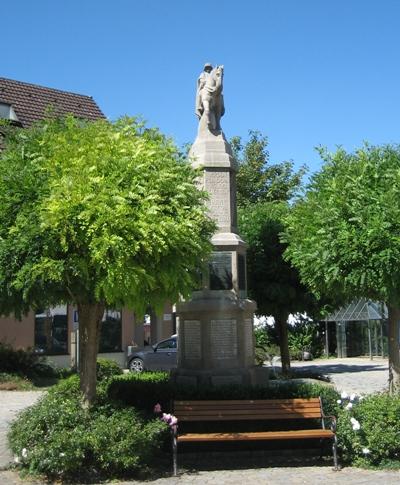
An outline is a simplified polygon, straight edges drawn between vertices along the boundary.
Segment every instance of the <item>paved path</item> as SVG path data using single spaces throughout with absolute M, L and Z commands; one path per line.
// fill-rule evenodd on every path
M 388 386 L 388 360 L 376 356 L 372 361 L 368 358 L 361 358 L 334 359 L 317 359 L 313 361 L 305 362 L 293 362 L 291 367 L 314 371 L 329 376 L 332 382 L 339 391 L 346 391 L 347 393 L 366 394 L 385 390 Z
M 7 438 L 8 424 L 12 421 L 19 411 L 31 405 L 42 395 L 42 391 L 0 391 L 0 470 L 8 465 L 12 458 L 11 454 L 7 447 Z
M 392 471 L 376 471 L 351 468 L 346 468 L 336 473 L 327 467 L 275 468 L 263 468 L 236 470 L 201 471 L 194 473 L 186 473 L 177 477 L 171 477 L 147 480 L 143 482 L 134 481 L 112 482 L 112 485 L 137 485 L 145 483 L 149 485 L 184 485 L 188 484 L 209 485 L 293 485 L 305 484 L 310 485 L 375 485 L 379 483 L 386 485 L 400 485 L 400 472 Z M 44 485 L 48 482 L 20 480 L 16 473 L 9 471 L 2 471 L 0 475 L 0 485 Z

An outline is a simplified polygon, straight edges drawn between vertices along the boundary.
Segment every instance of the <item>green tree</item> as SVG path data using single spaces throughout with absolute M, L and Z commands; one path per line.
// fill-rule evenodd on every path
M 268 144 L 268 139 L 259 132 L 250 130 L 248 141 L 243 145 L 241 137 L 233 137 L 230 142 L 236 159 L 238 161 L 237 184 L 237 201 L 239 208 L 248 204 L 262 202 L 285 201 L 291 200 L 299 191 L 306 169 L 303 165 L 298 171 L 294 171 L 294 165 L 292 161 L 287 161 L 279 163 L 271 164 L 269 159 Z
M 257 131 L 249 131 L 249 139 L 244 145 L 240 137 L 234 137 L 231 141 L 234 154 L 238 162 L 237 183 L 237 194 L 239 229 L 249 246 L 247 254 L 249 287 L 249 295 L 257 301 L 259 315 L 273 315 L 280 348 L 283 373 L 287 373 L 290 368 L 287 321 L 289 313 L 310 310 L 310 303 L 314 301 L 307 289 L 300 283 L 298 273 L 290 264 L 284 261 L 282 257 L 285 247 L 279 240 L 279 234 L 283 229 L 283 218 L 290 209 L 289 202 L 299 193 L 306 168 L 302 167 L 295 172 L 293 162 L 271 163 L 268 150 L 268 138 Z
M 352 154 L 341 148 L 332 154 L 321 148 L 320 153 L 325 163 L 321 171 L 313 177 L 305 197 L 288 216 L 284 240 L 289 243 L 285 257 L 298 268 L 303 282 L 317 295 L 330 295 L 349 300 L 361 296 L 386 302 L 389 315 L 389 376 L 390 390 L 397 393 L 400 389 L 399 327 L 400 313 L 400 146 L 373 146 L 366 145 Z
M 48 120 L 29 129 L 14 131 L 0 157 L 0 314 L 27 312 L 30 308 L 48 306 L 63 302 L 77 304 L 80 324 L 80 384 L 86 406 L 94 401 L 96 390 L 96 362 L 100 324 L 105 308 L 128 306 L 140 313 L 149 305 L 160 307 L 166 300 L 177 301 L 178 297 L 189 293 L 195 280 L 198 268 L 211 249 L 209 241 L 215 225 L 208 219 L 203 202 L 206 195 L 195 187 L 196 172 L 179 155 L 174 145 L 156 130 L 147 128 L 130 118 L 111 123 L 104 121 L 88 123 L 69 117 L 61 120 Z
M 239 225 L 241 233 L 248 244 L 247 258 L 249 294 L 257 303 L 257 313 L 261 315 L 273 315 L 275 322 L 275 327 L 278 337 L 281 356 L 282 370 L 286 375 L 290 368 L 290 356 L 288 344 L 288 327 L 287 323 L 289 314 L 306 311 L 311 314 L 316 311 L 316 300 L 307 287 L 300 282 L 299 273 L 291 264 L 282 258 L 287 245 L 280 241 L 280 235 L 284 229 L 284 219 L 291 209 L 287 202 L 258 202 L 239 209 Z

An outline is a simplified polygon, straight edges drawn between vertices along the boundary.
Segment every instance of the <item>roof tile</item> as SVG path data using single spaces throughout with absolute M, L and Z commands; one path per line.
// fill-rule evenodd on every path
M 55 89 L 13 80 L 0 77 L 0 103 L 11 104 L 18 118 L 24 128 L 33 123 L 46 117 L 46 112 L 50 109 L 60 116 L 71 114 L 77 117 L 90 120 L 105 119 L 104 115 L 92 97 L 88 96 Z

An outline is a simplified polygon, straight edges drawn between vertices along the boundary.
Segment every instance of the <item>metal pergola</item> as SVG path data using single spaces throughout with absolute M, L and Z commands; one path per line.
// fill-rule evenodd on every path
M 388 315 L 386 304 L 369 300 L 370 299 L 362 298 L 358 300 L 355 300 L 346 306 L 342 307 L 327 317 L 326 316 L 325 322 L 326 348 L 329 349 L 328 334 L 328 322 L 335 322 L 340 324 L 344 322 L 367 322 L 368 326 L 368 338 L 370 359 L 373 359 L 372 347 L 371 326 L 370 322 L 376 320 L 382 320 L 387 319 Z M 382 330 L 381 332 L 381 340 L 382 338 Z

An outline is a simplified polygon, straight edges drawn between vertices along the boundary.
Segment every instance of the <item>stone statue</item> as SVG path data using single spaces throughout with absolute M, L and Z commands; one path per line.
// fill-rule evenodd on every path
M 208 131 L 214 134 L 221 132 L 220 120 L 225 111 L 222 91 L 223 89 L 223 66 L 216 66 L 214 69 L 211 64 L 207 63 L 204 68 L 198 79 L 196 97 L 196 114 L 200 120 L 199 125 L 199 133 Z

